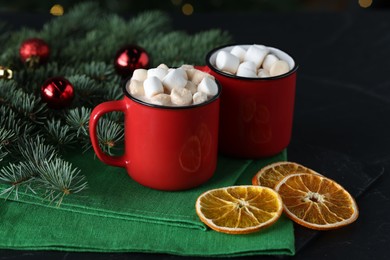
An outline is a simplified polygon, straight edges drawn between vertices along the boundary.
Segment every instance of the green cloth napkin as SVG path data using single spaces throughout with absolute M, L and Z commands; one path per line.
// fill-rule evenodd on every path
M 20 193 L 18 202 L 10 201 L 2 202 L 0 208 L 0 248 L 19 249 L 81 251 L 110 252 L 148 252 L 200 256 L 232 256 L 262 254 L 294 254 L 294 240 L 292 223 L 284 217 L 271 227 L 255 234 L 234 236 L 211 231 L 197 217 L 194 206 L 196 199 L 202 192 L 213 188 L 241 184 L 250 184 L 251 178 L 259 168 L 272 162 L 286 159 L 286 151 L 274 157 L 257 161 L 232 159 L 219 156 L 216 173 L 210 181 L 200 187 L 185 191 L 171 192 L 153 190 L 140 185 L 129 178 L 124 169 L 104 165 L 98 160 L 93 158 L 93 154 L 76 154 L 70 160 L 86 175 L 90 188 L 81 195 L 74 195 L 66 197 L 59 208 L 33 195 Z

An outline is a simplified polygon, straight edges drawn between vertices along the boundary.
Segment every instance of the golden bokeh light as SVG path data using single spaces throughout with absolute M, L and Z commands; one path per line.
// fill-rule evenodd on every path
M 183 14 L 188 15 L 192 15 L 194 10 L 193 6 L 191 4 L 187 3 L 182 6 L 182 10 Z
M 371 6 L 373 2 L 372 0 L 358 0 L 359 6 L 363 8 L 367 8 Z
M 63 6 L 59 5 L 60 4 L 56 4 L 52 6 L 50 10 L 50 14 L 54 15 L 55 16 L 60 16 L 64 14 L 64 10 Z

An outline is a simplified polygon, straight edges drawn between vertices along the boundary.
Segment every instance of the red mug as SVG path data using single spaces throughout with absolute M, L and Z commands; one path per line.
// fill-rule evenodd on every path
M 161 106 L 147 103 L 132 96 L 124 89 L 125 95 L 122 100 L 104 102 L 95 107 L 91 113 L 89 130 L 93 148 L 98 158 L 106 164 L 125 168 L 129 176 L 137 182 L 151 188 L 161 190 L 182 190 L 195 187 L 205 182 L 212 177 L 216 169 L 217 161 L 220 94 L 221 88 L 218 83 L 218 94 L 206 102 L 196 105 L 177 107 Z M 125 142 L 123 156 L 109 156 L 100 149 L 97 134 L 97 124 L 100 117 L 104 114 L 113 111 L 120 111 L 124 113 Z
M 215 49 L 209 52 L 206 57 L 206 67 L 198 68 L 214 76 L 222 86 L 220 114 L 219 151 L 224 154 L 237 157 L 248 158 L 258 158 L 271 156 L 280 152 L 288 146 L 291 138 L 295 94 L 297 65 L 291 56 L 284 52 L 276 48 L 268 47 L 270 51 L 281 59 L 287 61 L 291 69 L 288 73 L 273 77 L 263 78 L 246 78 L 226 73 L 219 70 L 215 67 L 215 61 L 218 52 L 222 50 L 230 51 L 235 45 L 227 45 Z M 251 45 L 239 45 L 247 49 Z

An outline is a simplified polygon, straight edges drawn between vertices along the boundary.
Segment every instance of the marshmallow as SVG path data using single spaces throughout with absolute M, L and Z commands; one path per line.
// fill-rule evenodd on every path
M 207 101 L 208 98 L 206 93 L 202 92 L 196 92 L 193 96 L 193 104 L 199 104 L 204 102 Z
M 183 78 L 186 78 L 184 79 L 188 80 L 187 74 L 185 70 L 186 69 L 180 68 L 176 68 L 178 69 L 174 69 L 181 74 Z
M 257 76 L 256 70 L 257 71 L 255 63 L 251 61 L 245 61 L 240 64 L 237 70 L 237 71 L 236 75 L 238 76 L 252 78 L 256 78 Z
M 258 77 L 263 78 L 270 77 L 269 71 L 264 69 L 259 69 L 257 75 Z
M 168 70 L 169 68 L 167 65 L 162 63 L 163 64 L 161 64 L 158 66 L 156 67 L 159 68 L 163 69 Z
M 289 66 L 287 62 L 282 60 L 277 60 L 270 68 L 270 72 L 269 70 L 270 76 L 276 76 L 281 75 L 286 73 L 290 70 Z
M 126 82 L 126 89 L 131 95 L 144 102 L 162 106 L 186 106 L 194 104 L 199 104 L 205 102 L 213 96 L 217 94 L 219 89 L 214 77 L 207 73 L 196 69 L 191 65 L 183 65 L 176 69 L 169 68 L 164 64 L 160 64 L 157 68 L 153 68 L 148 70 L 139 69 L 134 73 L 134 77 L 130 80 Z M 254 67 L 253 63 L 247 62 L 241 66 L 244 67 L 253 68 Z M 147 78 L 142 81 L 141 79 L 145 77 Z
M 161 82 L 166 75 L 167 75 L 168 71 L 166 69 L 160 68 L 152 68 L 147 71 L 147 77 L 151 77 L 155 76 L 159 78 L 160 80 Z
M 195 85 L 199 85 L 202 80 L 206 77 L 209 77 L 213 79 L 215 78 L 211 75 L 205 72 L 199 70 L 195 70 L 191 78 L 191 80 Z
M 219 51 L 216 57 L 216 66 L 219 70 L 226 71 L 233 73 L 233 74 L 236 73 L 238 67 L 240 63 L 240 62 L 239 58 L 228 52 L 224 51 Z
M 196 91 L 197 93 L 197 87 L 192 81 L 188 81 L 185 87 L 186 89 L 190 90 L 193 95 Z
M 237 73 L 236 75 L 240 77 L 249 78 L 257 78 L 257 74 L 253 70 L 249 70 L 245 68 L 238 68 Z
M 135 69 L 133 73 L 131 79 L 133 79 L 143 82 L 147 77 L 147 70 L 145 69 Z
M 158 94 L 154 96 L 150 99 L 150 102 L 157 105 L 166 106 L 172 105 L 171 102 L 171 96 L 167 94 L 161 93 L 163 94 Z
M 192 65 L 187 64 L 183 64 L 180 68 L 181 68 L 185 70 L 195 69 L 194 68 L 194 66 Z
M 153 77 L 148 78 L 144 81 L 143 85 L 144 85 L 145 96 L 149 98 L 150 98 L 153 96 L 164 92 L 164 90 L 163 86 L 161 82 L 158 77 L 153 76 Z
M 168 94 L 169 93 L 171 92 L 173 88 L 184 88 L 187 83 L 187 76 L 186 72 L 182 69 L 178 68 L 179 69 L 174 69 L 169 71 L 167 75 L 164 77 L 163 82 L 164 87 L 168 90 Z
M 199 83 L 198 87 L 198 91 L 203 92 L 209 96 L 213 96 L 217 94 L 218 92 L 218 86 L 216 82 L 212 79 L 210 77 L 206 77 Z
M 263 48 L 255 45 L 251 45 L 248 49 L 245 56 L 245 61 L 251 61 L 255 63 L 257 68 L 259 68 L 261 65 L 265 57 L 268 53 L 269 52 L 267 48 Z
M 126 87 L 127 91 L 132 95 L 137 97 L 146 95 L 145 94 L 143 84 L 144 83 L 138 80 L 132 79 L 127 83 Z
M 255 70 L 248 69 L 248 68 L 244 66 L 245 67 L 240 66 L 237 71 L 236 75 L 242 77 L 253 78 L 257 78 L 257 75 Z
M 276 56 L 272 54 L 268 54 L 265 58 L 262 65 L 263 68 L 269 71 L 271 67 L 275 62 L 279 60 Z
M 245 58 L 246 50 L 240 46 L 236 45 L 238 46 L 234 46 L 230 52 L 230 53 L 239 58 L 240 62 L 243 62 Z
M 250 61 L 245 61 L 240 64 L 238 69 L 240 69 L 240 67 L 243 68 L 250 70 L 255 72 L 257 70 L 256 65 L 254 62 Z
M 173 104 L 182 106 L 186 105 L 190 105 L 192 102 L 192 96 L 191 91 L 185 88 L 176 87 L 172 89 L 171 94 L 171 101 Z
M 191 81 L 192 81 L 193 77 L 197 72 L 198 70 L 194 68 L 190 69 L 187 69 L 185 70 L 187 75 L 187 79 Z

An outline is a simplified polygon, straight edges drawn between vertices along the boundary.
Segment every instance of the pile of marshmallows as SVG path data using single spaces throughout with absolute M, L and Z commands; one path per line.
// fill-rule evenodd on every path
M 145 102 L 163 106 L 184 106 L 200 104 L 210 99 L 218 93 L 218 87 L 213 76 L 209 74 L 196 69 L 191 65 L 183 65 L 177 69 L 169 68 L 165 64 L 161 64 L 157 67 L 148 70 L 144 69 L 138 69 L 134 71 L 131 79 L 127 82 L 126 89 L 131 95 Z
M 261 78 L 272 77 L 284 74 L 291 70 L 287 61 L 281 60 L 274 54 L 270 53 L 270 49 L 263 45 L 252 45 L 247 49 L 238 45 L 232 48 L 230 52 L 222 50 L 217 53 L 215 66 L 221 71 L 238 76 L 250 78 Z

